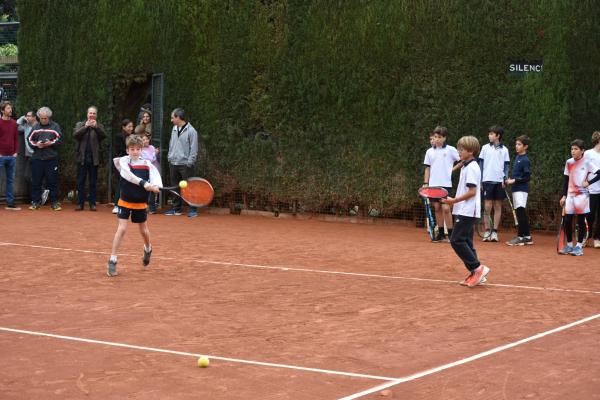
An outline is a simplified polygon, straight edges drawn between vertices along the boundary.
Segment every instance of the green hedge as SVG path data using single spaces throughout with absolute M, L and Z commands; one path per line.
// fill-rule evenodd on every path
M 22 0 L 17 3 L 21 25 L 20 34 L 19 107 L 50 105 L 64 130 L 70 132 L 76 121 L 83 118 L 87 104 L 97 104 L 108 119 L 114 114 L 114 80 L 121 76 L 161 72 L 165 73 L 165 130 L 169 132 L 168 111 L 182 105 L 201 134 L 207 151 L 201 167 L 223 196 L 237 189 L 284 201 L 297 200 L 306 207 L 361 204 L 390 213 L 411 205 L 422 176 L 422 159 L 428 144 L 427 132 L 440 123 L 450 128 L 452 144 L 463 134 L 472 134 L 487 142 L 487 128 L 494 123 L 505 127 L 510 150 L 515 137 L 526 132 L 533 140 L 531 157 L 534 165 L 533 194 L 547 197 L 559 191 L 564 160 L 569 157 L 569 141 L 578 136 L 588 141 L 592 131 L 600 128 L 600 55 L 597 40 L 600 36 L 600 10 L 595 1 L 542 0 L 533 2 L 502 0 L 393 1 L 271 0 L 254 1 L 182 0 L 176 1 L 110 0 Z M 544 73 L 515 76 L 507 74 L 508 61 L 544 59 Z M 72 165 L 72 143 L 70 139 L 64 151 L 64 166 Z M 75 168 L 70 166 L 66 172 L 71 178 Z

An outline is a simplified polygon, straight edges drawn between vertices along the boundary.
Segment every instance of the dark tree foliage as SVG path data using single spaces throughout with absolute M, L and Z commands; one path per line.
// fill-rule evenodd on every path
M 532 137 L 533 195 L 550 196 L 559 192 L 563 163 L 569 156 L 569 142 L 578 136 L 588 141 L 593 130 L 600 128 L 600 9 L 595 1 L 540 0 L 535 2 L 506 0 L 392 1 L 271 0 L 267 1 L 197 0 L 160 1 L 66 0 L 21 0 L 17 2 L 21 22 L 19 87 L 20 107 L 50 105 L 59 121 L 68 131 L 83 114 L 88 104 L 97 104 L 105 115 L 114 115 L 114 81 L 123 76 L 161 72 L 165 73 L 165 129 L 171 108 L 183 106 L 201 135 L 207 151 L 201 167 L 222 193 L 236 189 L 272 196 L 283 201 L 297 200 L 308 208 L 330 204 L 363 205 L 390 212 L 412 205 L 422 177 L 422 159 L 428 144 L 428 132 L 441 123 L 449 128 L 451 145 L 467 133 L 487 142 L 487 128 L 495 123 L 505 127 L 505 138 L 512 155 L 514 138 L 524 133 Z M 510 60 L 544 60 L 543 72 L 516 76 L 506 73 Z M 72 157 L 72 146 L 66 144 L 63 159 L 68 163 Z

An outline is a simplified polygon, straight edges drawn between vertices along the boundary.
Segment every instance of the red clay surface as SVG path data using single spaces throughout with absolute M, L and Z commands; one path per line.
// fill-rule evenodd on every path
M 467 273 L 448 244 L 428 244 L 424 230 L 395 225 L 333 223 L 309 220 L 202 214 L 199 218 L 152 216 L 149 221 L 154 249 L 152 263 L 146 271 L 141 265 L 142 242 L 136 227 L 130 224 L 119 257 L 119 277 L 107 278 L 104 271 L 117 221 L 108 208 L 100 207 L 98 213 L 51 210 L 11 212 L 0 209 L 0 265 L 0 328 L 10 328 L 168 350 L 394 378 L 402 377 L 447 364 L 600 313 L 600 250 L 588 249 L 583 257 L 557 256 L 552 235 L 535 235 L 535 246 L 511 248 L 499 243 L 475 243 L 481 260 L 492 268 L 488 285 L 469 290 L 456 284 Z M 0 391 L 2 399 L 42 398 L 132 399 L 338 399 L 386 383 L 381 380 L 223 361 L 213 358 L 209 368 L 197 369 L 195 357 L 39 336 L 0 330 Z M 361 398 L 448 399 L 600 399 L 600 318 L 493 355 L 392 387 L 384 398 L 379 391 Z M 326 271 L 378 275 L 370 276 L 325 273 Z M 510 240 L 510 232 L 502 232 L 501 240 Z M 580 291 L 547 290 L 542 288 L 571 289 Z

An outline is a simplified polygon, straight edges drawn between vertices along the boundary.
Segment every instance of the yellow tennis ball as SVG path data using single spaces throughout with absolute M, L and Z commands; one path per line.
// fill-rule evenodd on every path
M 197 361 L 198 367 L 203 368 L 204 368 L 208 367 L 210 362 L 209 358 L 205 356 L 201 356 Z
M 179 187 L 182 188 L 182 189 L 187 187 L 188 185 L 187 181 L 183 180 L 179 182 Z

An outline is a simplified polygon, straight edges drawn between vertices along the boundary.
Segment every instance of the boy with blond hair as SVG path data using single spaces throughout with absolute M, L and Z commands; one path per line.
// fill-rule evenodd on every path
M 485 283 L 490 270 L 487 266 L 481 264 L 478 258 L 473 243 L 474 226 L 481 213 L 481 200 L 480 195 L 481 171 L 476 159 L 480 151 L 480 144 L 475 136 L 464 136 L 458 141 L 457 145 L 460 158 L 463 162 L 455 198 L 449 197 L 441 201 L 449 205 L 453 205 L 454 227 L 450 240 L 452 246 L 457 255 L 461 259 L 470 273 L 460 284 L 464 286 L 473 287 Z
M 117 253 L 127 228 L 129 218 L 131 217 L 132 222 L 138 224 L 144 243 L 142 262 L 145 267 L 149 264 L 152 251 L 150 240 L 150 234 L 147 224 L 147 210 L 148 192 L 158 193 L 162 186 L 162 182 L 159 172 L 150 161 L 140 158 L 143 146 L 143 139 L 137 135 L 131 135 L 126 138 L 127 155 L 113 160 L 116 167 L 120 174 L 120 197 L 117 204 L 118 208 L 117 214 L 119 223 L 113 241 L 111 254 L 107 268 L 107 276 L 112 277 L 117 276 Z

